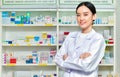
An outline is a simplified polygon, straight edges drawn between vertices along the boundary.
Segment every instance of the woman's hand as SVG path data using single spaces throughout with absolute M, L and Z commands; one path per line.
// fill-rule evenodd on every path
M 63 60 L 67 60 L 65 59 L 69 56 L 66 54 L 63 55 Z
M 91 54 L 87 52 L 84 53 L 80 55 L 80 59 L 84 59 L 90 56 L 91 56 Z

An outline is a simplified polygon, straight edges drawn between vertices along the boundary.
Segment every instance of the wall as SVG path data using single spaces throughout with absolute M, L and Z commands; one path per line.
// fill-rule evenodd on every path
M 117 73 L 120 74 L 120 1 L 118 0 L 116 0 L 116 52 L 118 53 L 114 54 L 117 56 L 115 56 L 116 60 L 115 63 L 116 61 L 115 65 L 116 63 L 115 68 Z

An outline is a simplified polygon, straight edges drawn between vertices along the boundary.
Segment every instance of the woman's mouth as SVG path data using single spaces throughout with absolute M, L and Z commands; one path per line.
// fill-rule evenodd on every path
M 84 25 L 86 23 L 84 22 L 80 22 L 80 25 Z

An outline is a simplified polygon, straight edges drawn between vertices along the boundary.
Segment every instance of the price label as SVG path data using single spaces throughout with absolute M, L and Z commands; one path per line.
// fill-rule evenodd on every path
M 39 44 L 37 44 L 37 46 L 42 46 Z
M 51 44 L 48 44 L 48 46 L 51 46 Z
M 14 46 L 14 44 L 10 44 L 10 46 Z
M 53 24 L 45 24 L 45 26 L 53 26 Z
M 19 44 L 16 44 L 16 46 L 19 46 Z
M 17 24 L 17 26 L 24 26 L 24 24 Z
M 27 46 L 31 46 L 31 44 L 27 44 Z
M 37 64 L 40 66 L 47 66 L 47 64 L 43 63 L 41 64 Z
M 7 66 L 16 66 L 16 64 L 7 64 Z

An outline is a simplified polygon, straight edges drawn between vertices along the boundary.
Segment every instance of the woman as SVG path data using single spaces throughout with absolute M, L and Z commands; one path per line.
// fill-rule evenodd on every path
M 99 63 L 103 57 L 104 55 L 105 45 L 106 47 L 104 39 L 102 35 L 98 33 L 92 28 L 94 20 L 96 19 L 96 10 L 93 4 L 89 2 L 83 2 L 79 4 L 76 9 L 77 19 L 78 24 L 80 25 L 81 31 L 75 32 L 71 32 L 66 38 L 59 52 L 58 51 L 55 57 L 55 61 L 57 65 L 65 71 L 64 76 L 65 77 L 98 77 L 98 67 Z

